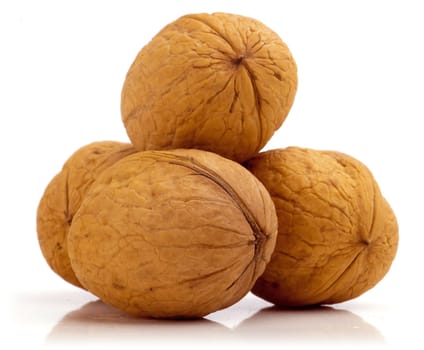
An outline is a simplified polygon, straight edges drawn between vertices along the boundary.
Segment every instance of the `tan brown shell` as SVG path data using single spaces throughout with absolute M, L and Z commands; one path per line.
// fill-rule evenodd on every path
M 214 152 L 240 163 L 257 154 L 284 121 L 293 103 L 297 87 L 297 68 L 289 49 L 276 33 L 257 20 L 247 17 L 224 13 L 204 14 L 186 15 L 167 25 L 139 52 L 128 72 L 123 86 L 121 104 L 122 118 L 131 141 L 138 150 L 185 148 L 196 148 Z
M 242 298 L 251 288 L 265 268 L 275 245 L 277 222 L 274 205 L 268 193 L 259 181 L 239 164 L 209 152 L 197 150 L 173 150 L 169 151 L 148 151 L 136 153 L 121 160 L 103 172 L 92 186 L 75 217 L 68 236 L 68 248 L 72 266 L 78 279 L 82 285 L 106 303 L 136 315 L 164 318 L 185 318 L 200 317 L 233 304 Z
M 95 179 L 102 171 L 122 158 L 136 151 L 131 144 L 111 141 L 101 141 L 89 144 L 77 150 L 65 163 L 61 171 L 49 183 L 40 201 L 37 212 L 37 230 L 40 247 L 44 257 L 52 270 L 68 282 L 80 287 L 82 287 L 75 275 L 70 264 L 67 247 L 67 235 L 74 216 L 80 206 L 82 200 Z
M 331 151 L 320 151 L 292 147 L 261 153 L 247 163 L 247 168 L 263 183 L 270 193 L 276 207 L 279 224 L 279 231 L 275 251 L 264 273 L 254 286 L 253 293 L 280 306 L 300 306 L 337 303 L 357 297 L 377 284 L 387 273 L 395 256 L 398 244 L 398 228 L 395 216 L 387 201 L 382 196 L 378 185 L 367 167 L 357 160 L 345 154 Z

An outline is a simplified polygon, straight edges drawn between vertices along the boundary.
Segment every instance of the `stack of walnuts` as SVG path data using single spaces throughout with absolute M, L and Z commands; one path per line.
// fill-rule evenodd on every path
M 250 292 L 281 307 L 298 307 L 310 305 L 338 303 L 358 296 L 376 285 L 388 271 L 396 253 L 398 242 L 398 228 L 395 216 L 367 167 L 347 154 L 292 147 L 259 153 L 276 130 L 281 126 L 293 103 L 297 86 L 297 68 L 289 49 L 277 34 L 255 19 L 229 14 L 215 13 L 186 15 L 167 25 L 139 52 L 128 72 L 123 86 L 121 102 L 122 116 L 131 144 L 109 141 L 89 144 L 76 151 L 46 188 L 37 211 L 37 229 L 41 250 L 51 268 L 66 281 L 92 292 L 106 303 L 136 315 L 159 318 L 187 318 L 200 317 L 233 304 Z

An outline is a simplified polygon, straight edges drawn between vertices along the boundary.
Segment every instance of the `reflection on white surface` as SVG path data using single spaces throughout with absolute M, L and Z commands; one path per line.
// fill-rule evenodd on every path
M 332 307 L 320 307 L 296 310 L 284 310 L 273 307 L 269 307 L 259 311 L 255 315 L 244 321 L 236 328 L 236 333 L 251 342 L 266 342 L 266 341 L 278 343 L 303 343 L 324 344 L 328 343 L 345 344 L 384 344 L 385 340 L 381 333 L 373 326 L 365 321 L 361 318 L 350 311 L 331 308 Z
M 99 301 L 91 301 L 80 308 L 67 314 L 55 325 L 46 338 L 46 345 L 86 343 L 125 344 L 136 342 L 140 344 L 153 343 L 165 343 L 180 344 L 185 342 L 228 343 L 233 342 L 251 344 L 257 343 L 300 344 L 344 344 L 348 345 L 363 344 L 385 344 L 385 339 L 376 328 L 351 312 L 327 307 L 299 310 L 283 310 L 272 307 L 257 309 L 251 317 L 243 320 L 233 327 L 227 325 L 232 311 L 233 322 L 242 315 L 246 315 L 246 309 L 261 305 L 251 297 L 235 307 L 222 311 L 227 318 L 226 322 L 220 322 L 214 321 L 220 318 L 217 312 L 211 318 L 215 320 L 205 319 L 179 321 L 144 319 L 130 316 Z
M 150 342 L 178 342 L 182 340 L 188 340 L 192 341 L 210 338 L 220 338 L 230 331 L 228 328 L 218 323 L 204 319 L 173 321 L 175 320 L 159 320 L 139 318 L 126 314 L 99 301 L 94 301 L 86 304 L 78 310 L 69 313 L 55 326 L 47 337 L 46 344 L 77 342 L 78 343 L 86 343 L 92 341 L 96 342 L 109 343 L 115 341 L 121 343 L 139 341 L 143 343 Z

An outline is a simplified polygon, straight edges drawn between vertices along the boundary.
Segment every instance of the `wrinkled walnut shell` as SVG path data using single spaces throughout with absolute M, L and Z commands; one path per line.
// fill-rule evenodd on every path
M 129 137 L 138 150 L 186 148 L 195 148 L 211 151 L 236 161 L 242 162 L 257 154 L 284 121 L 293 103 L 297 87 L 297 68 L 289 49 L 276 33 L 257 20 L 243 16 L 221 13 L 208 14 L 193 14 L 184 16 L 164 27 L 138 54 L 128 72 L 123 86 L 121 104 L 122 118 Z
M 247 163 L 247 168 L 263 183 L 270 193 L 276 207 L 279 224 L 279 230 L 275 251 L 264 273 L 254 286 L 253 293 L 273 303 L 283 306 L 300 306 L 337 303 L 357 297 L 377 284 L 387 273 L 395 256 L 398 243 L 398 228 L 395 216 L 387 201 L 382 197 L 378 186 L 370 171 L 361 163 L 348 155 L 331 151 L 320 151 L 291 147 L 286 149 L 274 150 L 262 153 Z
M 44 257 L 53 271 L 70 283 L 82 287 L 75 275 L 70 264 L 67 247 L 67 235 L 74 216 L 78 209 L 85 194 L 96 178 L 102 171 L 122 158 L 134 152 L 134 148 L 131 144 L 109 141 L 102 141 L 89 144 L 79 149 L 67 160 L 62 169 L 49 183 L 40 201 L 37 212 L 37 231 L 40 247 Z
M 274 205 L 268 193 L 256 178 L 240 165 L 215 154 L 197 150 L 174 150 L 170 151 L 145 151 L 128 156 L 103 172 L 92 186 L 75 217 L 68 236 L 68 247 L 73 269 L 81 284 L 106 303 L 136 315 L 164 318 L 186 318 L 199 317 L 228 306 L 241 299 L 249 291 L 269 260 L 275 244 L 277 221 Z

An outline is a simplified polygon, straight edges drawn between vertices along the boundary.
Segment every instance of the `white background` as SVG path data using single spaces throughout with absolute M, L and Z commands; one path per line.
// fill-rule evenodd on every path
M 198 1 L 10 1 L 0 2 L 0 49 L 1 235 L 1 287 L 0 346 L 25 344 L 26 348 L 57 347 L 78 343 L 91 348 L 122 345 L 142 347 L 147 343 L 167 344 L 179 347 L 201 344 L 213 347 L 219 343 L 243 344 L 248 347 L 257 347 L 264 343 L 323 346 L 327 344 L 384 346 L 388 345 L 423 344 L 419 320 L 424 310 L 421 302 L 424 291 L 421 284 L 424 251 L 422 168 L 424 100 L 424 14 L 419 1 Z M 138 51 L 166 24 L 184 14 L 216 11 L 232 12 L 257 18 L 276 31 L 289 46 L 298 64 L 299 86 L 294 105 L 286 121 L 265 148 L 274 148 L 292 145 L 321 149 L 335 149 L 355 156 L 371 169 L 398 217 L 400 229 L 400 242 L 398 254 L 390 272 L 375 288 L 357 299 L 325 309 L 299 312 L 260 310 L 270 305 L 250 295 L 229 309 L 210 315 L 209 321 L 183 322 L 162 322 L 131 319 L 95 301 L 95 297 L 64 282 L 48 268 L 39 251 L 35 227 L 36 208 L 46 185 L 73 151 L 89 142 L 101 140 L 128 140 L 120 118 L 120 92 L 126 72 Z

